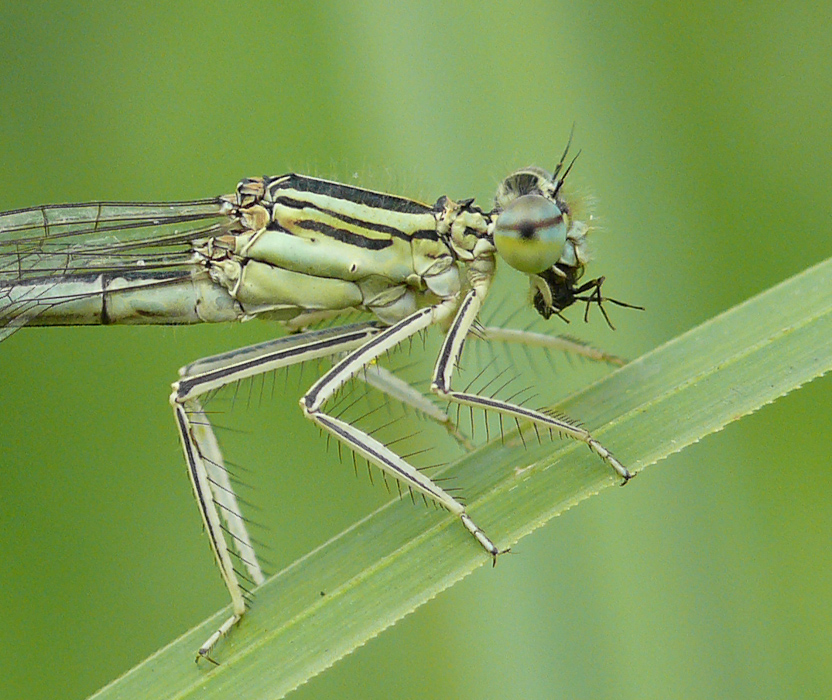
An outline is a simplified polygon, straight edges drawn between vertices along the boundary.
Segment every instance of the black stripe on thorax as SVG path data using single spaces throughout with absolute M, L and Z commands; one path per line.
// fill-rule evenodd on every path
M 272 180 L 267 186 L 268 191 L 274 196 L 279 189 L 294 189 L 300 192 L 308 192 L 344 200 L 365 206 L 403 213 L 416 214 L 432 214 L 434 209 L 417 201 L 397 196 L 354 187 L 330 181 L 294 174 L 289 174 Z
M 414 239 L 427 240 L 440 240 L 435 228 L 419 229 L 407 232 L 390 225 L 370 220 L 360 219 L 310 201 L 280 193 L 285 190 L 294 190 L 298 192 L 307 192 L 345 201 L 367 207 L 402 214 L 436 216 L 436 209 L 413 200 L 294 174 L 275 178 L 268 188 L 271 201 L 276 205 L 297 210 L 309 208 L 352 226 L 407 241 Z M 316 230 L 337 240 L 371 249 L 381 249 L 388 246 L 383 241 L 363 244 L 358 241 L 362 236 L 323 224 L 312 225 L 299 220 L 299 225 L 309 230 Z M 281 226 L 272 224 L 268 227 L 274 229 Z
M 275 199 L 275 204 L 289 208 L 299 210 L 306 208 L 310 208 L 332 217 L 347 224 L 405 240 L 409 240 L 410 235 L 401 230 L 391 226 L 372 221 L 357 218 L 326 208 L 321 207 L 314 203 L 309 201 L 300 200 L 290 197 L 282 196 Z
M 296 222 L 298 227 L 308 231 L 312 231 L 346 244 L 371 250 L 381 250 L 393 246 L 392 238 L 373 238 L 365 236 L 343 229 L 334 227 L 320 221 L 309 219 L 302 219 Z M 276 230 L 291 233 L 276 221 L 272 221 L 266 228 L 270 230 Z

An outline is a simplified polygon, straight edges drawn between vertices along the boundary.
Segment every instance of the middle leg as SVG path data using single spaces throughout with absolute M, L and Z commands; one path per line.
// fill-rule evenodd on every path
M 299 403 L 308 418 L 360 455 L 410 488 L 422 494 L 458 517 L 465 527 L 494 560 L 502 552 L 472 520 L 461 503 L 425 475 L 378 440 L 349 423 L 324 412 L 322 405 L 346 382 L 372 363 L 381 355 L 415 334 L 448 317 L 453 312 L 454 300 L 445 300 L 434 306 L 421 309 L 377 334 L 358 348 L 350 352 L 310 388 Z

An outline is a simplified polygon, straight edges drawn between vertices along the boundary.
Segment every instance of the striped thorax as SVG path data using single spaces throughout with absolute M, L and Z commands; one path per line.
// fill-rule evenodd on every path
M 307 313 L 355 308 L 369 310 L 385 323 L 394 323 L 435 300 L 455 298 L 476 277 L 490 279 L 494 272 L 495 253 L 531 277 L 533 286 L 544 291 L 576 282 L 587 259 L 585 240 L 587 226 L 569 220 L 569 208 L 559 197 L 559 185 L 544 170 L 529 168 L 513 174 L 499 186 L 495 209 L 486 213 L 471 200 L 457 202 L 443 196 L 432 207 L 412 200 L 295 174 L 243 180 L 225 202 L 238 224 L 235 232 L 206 241 L 195 248 L 195 260 L 251 315 L 260 315 L 287 321 Z M 558 296 L 549 293 L 545 303 L 553 313 L 560 311 Z M 554 281 L 546 281 L 547 270 Z

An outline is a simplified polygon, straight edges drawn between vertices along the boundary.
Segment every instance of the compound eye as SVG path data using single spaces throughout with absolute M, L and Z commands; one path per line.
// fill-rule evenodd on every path
M 528 274 L 537 274 L 552 267 L 560 259 L 567 236 L 568 224 L 565 216 L 553 201 L 540 195 L 532 194 L 521 196 L 511 201 L 498 216 L 494 229 L 494 243 L 500 256 L 515 269 Z

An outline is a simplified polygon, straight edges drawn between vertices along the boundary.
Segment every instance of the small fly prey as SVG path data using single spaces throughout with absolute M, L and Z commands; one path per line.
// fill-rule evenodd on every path
M 299 400 L 304 416 L 366 460 L 451 513 L 494 560 L 502 551 L 473 521 L 461 503 L 383 442 L 326 410 L 327 401 L 354 376 L 455 429 L 449 417 L 415 389 L 376 363 L 378 357 L 431 326 L 439 326 L 445 334 L 431 379 L 430 392 L 448 402 L 492 412 L 582 441 L 626 482 L 633 474 L 588 432 L 567 419 L 503 400 L 452 389 L 452 378 L 467 336 L 539 345 L 549 337 L 527 331 L 480 327 L 476 320 L 493 280 L 498 257 L 529 277 L 533 307 L 546 319 L 579 301 L 603 307 L 601 294 L 602 278 L 578 284 L 586 265 L 588 224 L 573 218 L 573 208 L 561 190 L 568 171 L 564 155 L 552 174 L 533 166 L 514 172 L 499 185 L 493 210 L 485 212 L 470 199 L 455 201 L 443 196 L 433 205 L 296 174 L 241 180 L 234 194 L 211 199 L 163 203 L 103 202 L 33 207 L 0 214 L 0 341 L 24 325 L 115 324 L 186 324 L 263 318 L 280 321 L 293 333 L 279 339 L 198 361 L 182 368 L 170 396 L 191 482 L 215 557 L 232 600 L 233 614 L 198 650 L 204 658 L 246 611 L 246 592 L 233 565 L 232 554 L 243 561 L 248 578 L 258 585 L 265 581 L 208 417 L 199 398 L 233 382 L 317 358 L 331 358 L 333 365 Z M 356 309 L 371 314 L 371 320 L 348 325 L 308 328 Z

